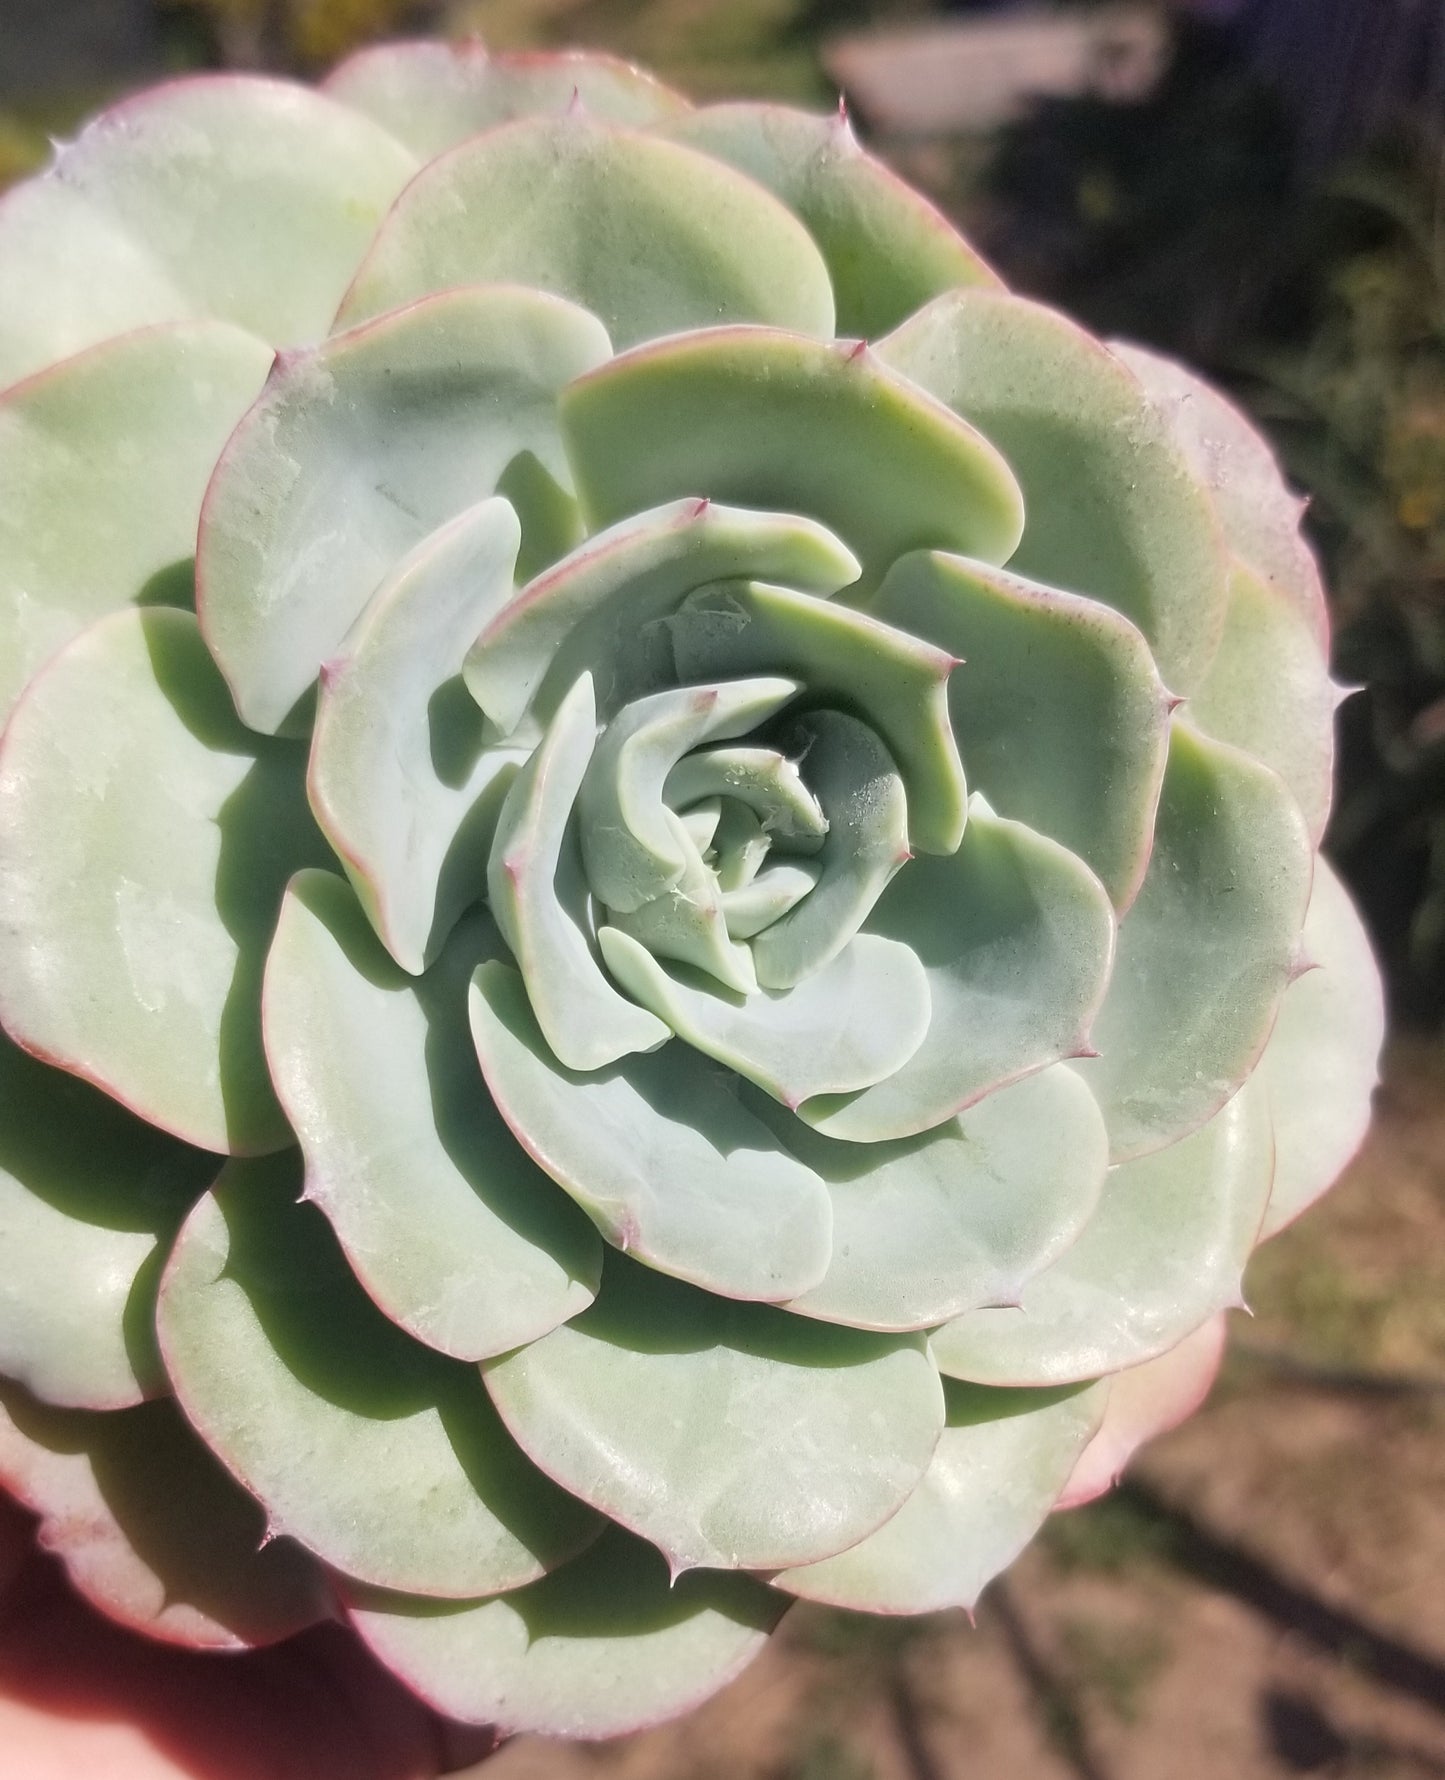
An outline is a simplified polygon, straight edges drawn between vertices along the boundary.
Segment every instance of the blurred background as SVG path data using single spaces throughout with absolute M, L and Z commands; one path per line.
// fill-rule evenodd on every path
M 861 135 L 954 216 L 1017 289 L 1060 303 L 1090 326 L 1186 357 L 1235 394 L 1269 435 L 1310 507 L 1307 524 L 1333 592 L 1336 676 L 1362 688 L 1343 708 L 1340 790 L 1327 845 L 1363 906 L 1388 976 L 1393 1034 L 1374 1136 L 1330 1200 L 1256 1257 L 1225 1373 L 1204 1413 L 1150 1450 L 1114 1497 L 1053 1520 L 1030 1555 L 986 1595 L 977 1616 L 876 1623 L 803 1606 L 743 1681 L 683 1724 L 617 1743 L 564 1749 L 522 1739 L 486 1767 L 487 1780 L 1248 1780 L 1258 1776 L 1445 1777 L 1445 761 L 1445 0 L 554 0 L 0 0 L 0 187 L 43 164 L 50 140 L 114 94 L 176 71 L 233 66 L 314 74 L 363 43 L 406 32 L 478 33 L 495 48 L 593 45 L 642 61 L 696 97 L 768 97 L 825 107 L 844 94 Z

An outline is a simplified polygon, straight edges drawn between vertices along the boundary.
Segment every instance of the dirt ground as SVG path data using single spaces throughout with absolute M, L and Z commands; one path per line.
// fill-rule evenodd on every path
M 1236 1316 L 1229 1364 L 1204 1412 L 1144 1454 L 1122 1492 L 1087 1509 L 1055 1517 L 1032 1552 L 985 1595 L 975 1628 L 960 1614 L 887 1625 L 802 1606 L 755 1665 L 727 1692 L 684 1722 L 616 1743 L 569 1747 L 521 1738 L 485 1766 L 486 1780 L 1094 1780 L 1271 1780 L 1295 1774 L 1338 1780 L 1426 1780 L 1445 1771 L 1445 1051 L 1420 1041 L 1395 1045 L 1372 1139 L 1328 1202 L 1258 1255 L 1248 1283 L 1254 1317 Z

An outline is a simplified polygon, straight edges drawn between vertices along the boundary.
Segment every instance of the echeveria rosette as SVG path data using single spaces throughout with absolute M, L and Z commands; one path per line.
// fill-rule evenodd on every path
M 755 104 L 700 109 L 606 58 L 488 59 L 478 48 L 407 45 L 362 54 L 317 93 L 258 79 L 182 81 L 120 105 L 0 207 L 0 978 L 0 1473 L 99 1607 L 162 1638 L 235 1649 L 337 1614 L 442 1712 L 512 1728 L 603 1736 L 685 1708 L 737 1672 L 795 1596 L 897 1614 L 970 1604 L 1056 1505 L 1102 1488 L 1137 1441 L 1200 1400 L 1251 1249 L 1327 1187 L 1362 1135 L 1379 1041 L 1379 989 L 1355 914 L 1317 849 L 1329 801 L 1333 707 L 1321 591 L 1290 494 L 1244 419 L 1189 374 L 1008 293 L 939 215 L 859 148 L 846 123 Z

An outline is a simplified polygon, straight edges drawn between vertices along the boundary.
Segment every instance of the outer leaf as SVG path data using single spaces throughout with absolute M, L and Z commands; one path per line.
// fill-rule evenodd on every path
M 690 495 L 812 517 L 847 538 L 864 563 L 861 593 L 873 590 L 895 557 L 914 548 L 944 548 L 998 562 L 1012 555 L 1023 529 L 1022 498 L 1009 468 L 987 437 L 898 376 L 861 344 L 817 341 L 770 330 L 718 328 L 655 342 L 628 353 L 574 384 L 563 401 L 564 426 L 583 504 L 595 524 L 608 524 L 648 506 Z
M 1184 367 L 1133 344 L 1114 342 L 1109 349 L 1138 376 L 1214 505 L 1230 549 L 1297 612 L 1323 650 L 1328 640 L 1327 606 L 1318 566 L 1299 529 L 1305 504 L 1288 489 L 1269 444 L 1242 411 L 1215 389 Z
M 995 275 L 938 210 L 860 147 L 845 116 L 817 117 L 785 106 L 741 103 L 717 105 L 686 114 L 665 126 L 666 134 L 732 164 L 768 188 L 802 219 L 822 252 L 834 286 L 839 334 L 873 337 L 895 327 L 928 300 L 958 286 L 999 283 Z
M 1316 845 L 1328 818 L 1333 780 L 1334 716 L 1340 694 L 1329 676 L 1327 662 L 1305 616 L 1281 592 L 1241 565 L 1232 572 L 1224 636 L 1208 674 L 1189 704 L 1190 720 L 1203 730 L 1245 751 L 1274 769 L 1291 789 L 1305 816 Z
M 575 844 L 569 823 L 597 738 L 591 679 L 584 674 L 559 710 L 548 732 L 512 782 L 500 816 L 487 874 L 493 917 L 519 964 L 535 1018 L 563 1065 L 583 1071 L 602 1068 L 633 1052 L 654 1049 L 671 1035 L 666 1025 L 620 996 L 592 955 L 585 922 L 585 895 L 573 856 Z M 559 869 L 578 880 L 578 896 L 566 896 L 566 884 L 558 885 Z
M 0 1283 L 0 1370 L 53 1404 L 100 1409 L 119 1409 L 165 1389 L 152 1327 L 154 1292 L 161 1259 L 192 1200 L 215 1174 L 215 1157 L 183 1147 L 76 1079 L 37 1062 L 0 1036 L 0 1249 L 7 1261 Z
M 895 1516 L 870 1537 L 832 1559 L 787 1571 L 775 1580 L 786 1593 L 856 1611 L 905 1615 L 974 1607 L 986 1584 L 1012 1563 L 1042 1525 L 1104 1413 L 1107 1388 L 1030 1391 L 998 1391 L 946 1381 L 947 1420 L 935 1454 L 920 1485 Z
M 491 288 L 448 292 L 328 341 L 310 353 L 286 355 L 219 461 L 203 513 L 197 565 L 199 610 L 208 641 L 250 726 L 273 732 L 290 716 L 383 579 L 420 540 L 494 490 L 524 452 L 566 488 L 570 482 L 557 433 L 557 390 L 611 351 L 605 332 L 594 316 L 539 292 Z
M 619 983 L 668 1024 L 681 1040 L 750 1080 L 791 1109 L 817 1093 L 847 1093 L 882 1080 L 904 1065 L 925 1037 L 929 1021 L 929 994 L 926 973 L 906 944 L 867 935 L 856 937 L 827 965 L 793 989 L 738 997 L 716 992 L 710 984 L 665 971 L 644 947 L 616 929 L 603 927 L 598 936 L 603 955 Z
M 1077 1235 L 1098 1204 L 1107 1164 L 1107 1139 L 1101 1116 L 1079 1076 L 1058 1065 L 988 1096 L 962 1115 L 910 1140 L 866 1145 L 844 1143 L 819 1135 L 796 1121 L 772 1121 L 784 1143 L 826 1182 L 833 1206 L 833 1255 L 823 1281 L 788 1306 L 796 1312 L 859 1327 L 889 1330 L 929 1328 L 981 1306 L 1015 1302 L 1026 1280 L 1056 1258 Z
M 1177 1426 L 1201 1407 L 1219 1372 L 1227 1339 L 1226 1314 L 1220 1313 L 1159 1357 L 1116 1374 L 1108 1382 L 1108 1398 L 1102 1422 L 1082 1454 L 1055 1508 L 1062 1510 L 1082 1505 L 1104 1494 L 1116 1484 L 1133 1455 L 1142 1445 Z
M 598 1530 L 594 1516 L 547 1484 L 518 1453 L 492 1415 L 475 1370 L 412 1342 L 377 1310 L 351 1276 L 319 1211 L 293 1202 L 301 1171 L 291 1156 L 229 1167 L 184 1225 L 162 1283 L 158 1323 L 163 1352 L 182 1407 L 209 1447 L 266 1507 L 270 1532 L 292 1534 L 329 1564 L 378 1586 L 456 1598 L 493 1593 L 525 1584 L 582 1548 Z
M 350 1621 L 377 1656 L 435 1708 L 451 1718 L 493 1725 L 503 1732 L 595 1738 L 623 1735 L 685 1711 L 720 1689 L 759 1653 L 787 1603 L 749 1578 L 708 1572 L 670 1578 L 665 1560 L 641 1542 L 612 1527 L 585 1554 L 541 1581 L 498 1600 L 452 1607 L 365 1591 L 350 1591 Z
M 510 1429 L 541 1466 L 612 1518 L 661 1547 L 675 1573 L 696 1566 L 765 1570 L 815 1560 L 854 1544 L 895 1512 L 923 1476 L 943 1423 L 942 1390 L 920 1338 L 874 1336 L 719 1299 L 609 1255 L 602 1295 L 589 1312 L 536 1344 L 483 1366 L 489 1389 Z
M 32 681 L 0 743 L 0 1014 L 13 1037 L 28 1049 L 100 1085 L 160 1127 L 204 1148 L 242 1153 L 278 1148 L 290 1135 L 268 1078 L 259 1032 L 259 979 L 283 885 L 293 870 L 329 856 L 304 804 L 299 751 L 291 744 L 262 740 L 241 727 L 190 614 L 159 608 L 123 611 L 93 624 Z
M 548 721 L 583 671 L 593 676 L 603 714 L 610 715 L 635 696 L 677 683 L 667 619 L 691 591 L 724 577 L 756 576 L 810 592 L 829 595 L 856 577 L 859 565 L 847 548 L 822 527 L 788 515 L 748 512 L 693 499 L 637 514 L 589 541 L 530 585 L 480 636 L 466 663 L 466 680 L 480 706 L 506 735 L 517 729 L 531 706 L 539 723 Z
M 323 672 L 307 780 L 311 804 L 385 945 L 403 968 L 417 974 L 436 957 L 461 911 L 478 899 L 495 823 L 517 757 L 483 745 L 483 718 L 461 679 L 462 660 L 480 628 L 510 596 L 521 528 L 508 502 L 496 497 L 468 510 L 417 546 L 382 585 Z
M 1031 583 L 1011 573 L 938 553 L 915 553 L 895 563 L 870 609 L 875 616 L 949 650 L 961 661 L 948 685 L 951 724 L 972 781 L 994 807 L 1068 847 L 1096 872 L 1120 910 L 1135 896 L 1147 864 L 1168 745 L 1169 701 L 1141 632 L 1107 606 Z
M 1226 556 L 1211 504 L 1137 378 L 1095 340 L 1051 310 L 1008 294 L 969 289 L 940 297 L 878 346 L 880 358 L 970 420 L 1003 453 L 1022 487 L 1029 517 L 1022 543 L 1009 562 L 1016 574 L 1101 600 L 1134 621 L 1149 640 L 1166 683 L 1177 693 L 1191 693 L 1210 663 L 1222 627 L 1226 593 Z M 953 545 L 954 550 L 995 561 L 988 553 Z
M 1148 1153 L 1201 1126 L 1237 1089 L 1259 1059 L 1296 961 L 1314 857 L 1303 819 L 1281 780 L 1245 755 L 1196 733 L 1175 718 L 1149 869 L 1137 901 L 1121 929 L 1115 971 L 1093 1032 L 1100 1059 L 1087 1065 L 1087 1078 L 1106 1114 L 1115 1160 Z
M 273 355 L 259 340 L 223 323 L 193 322 L 149 329 L 109 341 L 11 389 L 0 400 L 0 719 L 1 724 L 27 680 L 46 658 L 94 619 L 130 603 L 182 603 L 189 598 L 189 570 L 202 496 L 217 455 L 264 381 Z
M 474 134 L 519 117 L 562 112 L 579 105 L 594 118 L 644 128 L 687 112 L 688 102 L 649 75 L 612 56 L 595 52 L 490 54 L 477 38 L 450 43 L 419 41 L 384 44 L 365 48 L 341 63 L 328 77 L 322 90 L 375 120 L 426 161 Z
M 392 210 L 343 303 L 341 318 L 347 325 L 447 287 L 500 280 L 550 291 L 596 313 L 620 348 L 663 334 L 729 322 L 785 327 L 828 339 L 834 328 L 833 297 L 825 265 L 804 228 L 771 194 L 727 166 L 679 145 L 576 115 L 513 122 L 463 143 L 424 168 Z
M 484 963 L 473 978 L 470 1020 L 482 1070 L 502 1115 L 523 1147 L 590 1215 L 611 1243 L 672 1274 L 740 1299 L 783 1300 L 805 1290 L 822 1276 L 829 1257 L 830 1210 L 823 1184 L 742 1107 L 725 1078 L 682 1045 L 670 1044 L 650 1056 L 630 1058 L 606 1072 L 580 1075 L 564 1070 L 546 1044 L 531 1013 L 521 979 L 502 963 Z
M 7 1380 L 0 1379 L 0 1483 L 41 1517 L 39 1543 L 60 1557 L 77 1591 L 108 1617 L 165 1642 L 215 1650 L 237 1650 L 278 1641 L 330 1614 L 326 1581 L 308 1554 L 287 1539 L 257 1550 L 265 1528 L 262 1513 L 222 1470 L 169 1401 L 105 1413 L 59 1410 L 40 1404 Z
M 891 1078 L 848 1099 L 821 1098 L 801 1107 L 799 1116 L 829 1136 L 863 1142 L 910 1136 L 946 1121 L 996 1088 L 1079 1052 L 1109 980 L 1114 944 L 1114 916 L 1103 888 L 1077 857 L 1021 824 L 1001 820 L 976 796 L 961 848 L 949 858 L 913 860 L 893 881 L 870 917 L 869 930 L 910 944 L 927 971 L 933 1015 L 928 1034 L 909 1062 Z
M 349 889 L 330 873 L 304 872 L 289 887 L 267 965 L 264 1012 L 267 1049 L 277 1089 L 297 1130 L 307 1163 L 305 1197 L 324 1211 L 364 1287 L 390 1319 L 430 1346 L 459 1359 L 478 1359 L 536 1338 L 590 1304 L 600 1279 L 602 1246 L 582 1215 L 540 1174 L 510 1137 L 479 1076 L 466 1025 L 466 984 L 479 956 L 496 945 L 490 922 L 480 915 L 460 928 L 438 963 L 420 981 L 406 977 L 382 951 Z
M 756 582 L 735 582 L 701 590 L 685 603 L 670 626 L 678 671 L 688 679 L 771 671 L 791 673 L 817 703 L 843 703 L 860 711 L 888 748 L 907 789 L 909 836 L 914 845 L 929 853 L 952 853 L 962 838 L 967 801 L 964 771 L 948 718 L 947 679 L 956 662 L 947 653 L 841 604 Z
M 1277 1021 L 1258 1068 L 1267 1087 L 1273 1117 L 1277 1155 L 1274 1186 L 1261 1235 L 1268 1237 L 1286 1226 L 1330 1186 L 1360 1145 L 1367 1129 L 1385 1028 L 1385 1011 L 1379 975 L 1367 936 L 1343 886 L 1326 860 L 1319 856 L 1302 941 L 1304 960 L 1313 966 L 1286 991 Z
M 1023 1288 L 1021 1308 L 978 1309 L 933 1334 L 930 1344 L 940 1368 L 952 1376 L 993 1384 L 1050 1385 L 1088 1379 L 1143 1363 L 1169 1350 L 1216 1313 L 1239 1303 L 1243 1271 L 1258 1235 L 1274 1168 L 1267 1095 L 1253 1079 L 1205 1127 L 1169 1148 L 1111 1170 L 1098 1211 L 1071 1248 Z
M 231 75 L 173 81 L 121 102 L 92 121 L 75 142 L 60 148 L 50 169 L 0 210 L 0 383 L 127 329 L 206 313 L 235 323 L 281 346 L 319 337 L 392 200 L 417 168 L 417 160 L 384 130 L 330 99 L 291 83 Z
M 17 382 L 105 340 L 161 323 L 199 318 L 196 304 L 128 231 L 123 220 L 97 210 L 83 195 L 52 176 L 21 182 L 0 196 L 0 389 Z

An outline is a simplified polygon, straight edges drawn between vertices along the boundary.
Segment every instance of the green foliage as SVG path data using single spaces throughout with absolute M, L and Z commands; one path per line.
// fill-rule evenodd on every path
M 1337 661 L 1342 676 L 1368 689 L 1346 720 L 1350 748 L 1331 843 L 1375 919 L 1402 1013 L 1437 1018 L 1445 1013 L 1445 231 L 1441 224 L 1438 158 L 1423 141 L 1366 159 L 1337 179 L 1322 213 L 1328 227 L 1320 268 L 1319 322 L 1300 347 L 1263 355 L 1257 401 L 1298 481 L 1314 493 L 1311 523 L 1330 568 L 1338 615 Z
M 1089 1698 L 1100 1700 L 1111 1715 L 1126 1725 L 1135 1724 L 1143 1712 L 1150 1686 L 1170 1659 L 1169 1646 L 1155 1628 L 1116 1626 L 1091 1618 L 1069 1617 L 1061 1625 L 1061 1639 L 1064 1655 L 1075 1686 Z
M 1066 1573 L 1078 1572 L 1117 1576 L 1127 1574 L 1168 1558 L 1171 1534 L 1166 1524 L 1134 1503 L 1128 1496 L 1107 1497 L 1049 1520 L 1040 1543 L 1051 1561 Z

